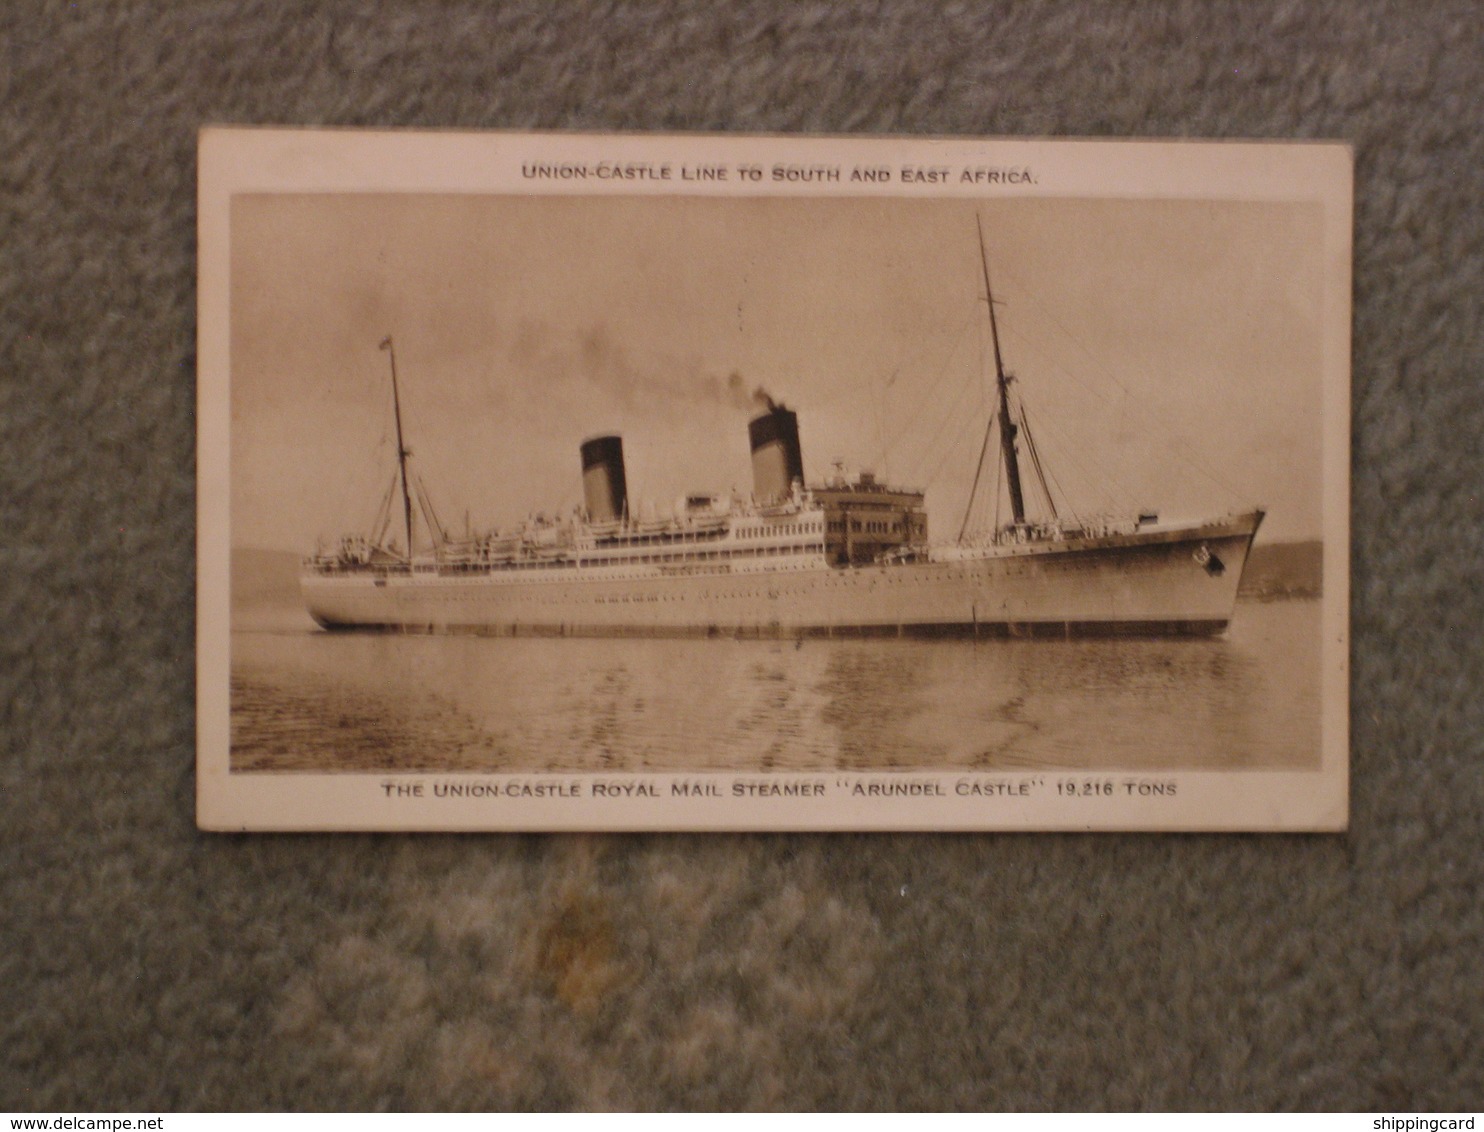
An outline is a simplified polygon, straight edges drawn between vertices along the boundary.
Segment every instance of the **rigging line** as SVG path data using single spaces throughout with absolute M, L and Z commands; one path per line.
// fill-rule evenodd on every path
M 1138 499 L 1123 485 L 1114 480 L 1105 470 L 1090 464 L 1072 451 L 1063 451 L 1058 458 L 1065 464 L 1071 464 L 1080 474 L 1082 479 L 1090 485 L 1104 484 L 1101 488 L 1093 486 L 1083 493 L 1095 503 L 1097 508 L 1106 512 L 1114 512 L 1128 509 L 1135 504 L 1128 501 Z M 1107 489 L 1108 482 L 1112 482 L 1115 492 L 1110 494 Z M 1062 489 L 1058 479 L 1057 485 L 1066 499 L 1070 494 Z M 1047 421 L 1041 421 L 1053 432 L 1057 432 Z
M 877 426 L 881 475 L 882 482 L 890 482 L 888 467 L 888 449 L 885 436 L 885 421 L 887 405 L 887 394 L 900 372 L 901 367 L 897 366 L 883 384 L 878 402 Z
M 890 447 L 895 448 L 901 441 L 903 437 L 909 435 L 921 416 L 940 388 L 952 362 L 969 330 L 978 320 L 970 316 L 963 321 L 939 367 L 938 371 L 925 395 L 917 400 L 916 408 L 897 430 L 895 435 L 889 442 Z
M 367 414 L 365 435 L 372 435 L 372 430 L 379 427 L 381 431 L 379 439 L 363 446 L 357 445 L 344 461 L 345 479 L 334 492 L 335 513 L 342 515 L 367 515 L 367 521 L 348 530 L 342 528 L 336 538 L 348 534 L 373 536 L 372 542 L 381 542 L 374 536 L 383 510 L 388 504 L 386 497 L 373 509 L 368 504 L 377 497 L 369 486 L 379 481 L 383 473 L 385 450 L 389 445 L 388 422 L 391 414 L 374 405 L 374 397 L 365 401 L 357 400 L 356 407 Z M 376 379 L 367 380 L 365 373 L 357 366 L 345 363 L 335 377 L 350 381 L 354 392 L 361 393 L 361 382 L 371 387 L 367 392 L 373 393 L 381 385 Z M 392 491 L 396 490 L 394 474 Z
M 386 490 L 383 494 L 371 526 L 371 541 L 373 545 L 381 545 L 392 520 L 392 503 L 397 487 L 397 476 L 393 474 Z
M 1155 433 L 1161 437 L 1167 450 L 1165 454 L 1167 459 L 1181 460 L 1228 496 L 1234 498 L 1242 497 L 1242 493 L 1201 458 L 1191 443 L 1160 415 L 1124 386 L 1118 385 L 1124 396 L 1119 402 L 1098 393 L 1094 386 L 1078 377 L 1074 372 L 1055 360 L 1051 363 L 1055 370 L 1099 398 L 1110 413 L 1126 412 L 1136 420 L 1146 433 Z
M 441 542 L 445 533 L 442 525 L 432 504 L 431 496 L 424 479 L 420 473 L 415 473 L 415 479 L 424 520 L 436 542 Z
M 1066 491 L 1053 470 L 1049 472 L 1045 471 L 1033 438 L 1029 434 L 1028 418 L 1023 402 L 1021 408 L 1022 418 L 1026 425 L 1029 442 L 1032 448 L 1032 454 L 1054 519 L 1059 519 L 1050 488 L 1054 486 L 1057 493 L 1061 494 L 1063 501 L 1063 507 L 1070 515 L 1075 525 L 1084 525 L 1078 509 L 1072 506 L 1072 495 Z
M 960 532 L 960 544 L 966 539 L 972 540 L 983 532 L 998 504 L 997 497 L 1000 490 L 1004 472 L 1002 461 L 997 458 L 991 461 L 995 468 L 995 480 L 993 492 L 985 491 L 974 493 L 977 497 L 971 499 L 972 512 L 968 516 L 968 521 Z M 998 444 L 994 438 L 998 435 L 999 422 L 997 413 L 990 418 L 990 427 L 985 434 L 991 444 Z
M 1150 406 L 1143 404 L 1142 400 L 1110 371 L 1099 365 L 1096 354 L 1069 329 L 1051 310 L 1035 300 L 1032 288 L 1026 288 L 1026 297 L 1030 305 L 1040 310 L 1086 358 L 1091 366 L 1110 384 L 1114 385 L 1131 401 L 1148 415 L 1173 444 L 1186 448 L 1186 454 L 1194 466 L 1224 491 L 1234 495 L 1240 494 L 1200 459 L 1168 421 Z M 1111 406 L 1111 399 L 1090 383 L 1079 377 L 1076 373 L 1057 362 L 1053 362 L 1065 375 Z M 1013 270 L 1006 272 L 1014 278 Z
M 1002 461 L 996 461 L 997 472 L 996 477 L 996 485 L 994 499 L 994 516 L 991 531 L 996 533 L 1000 528 L 1001 504 L 1001 492 L 1004 470 Z
M 1079 526 L 1086 526 L 1080 516 L 1079 512 L 1067 503 L 1066 506 L 1075 524 Z M 1065 502 L 1068 498 L 1066 492 L 1053 472 L 1049 474 L 1052 482 L 1063 496 Z
M 381 497 L 376 509 L 371 513 L 370 522 L 363 526 L 356 527 L 352 533 L 357 536 L 365 537 L 373 545 L 379 545 L 381 538 L 380 530 L 389 497 L 384 493 Z
M 948 425 L 955 423 L 961 428 L 967 416 L 960 409 L 966 393 L 971 392 L 974 387 L 967 384 L 960 388 L 958 395 L 947 407 L 947 412 L 934 431 L 931 439 L 920 455 L 913 468 L 921 468 L 934 452 L 946 451 L 938 446 Z M 941 457 L 932 475 L 925 481 L 921 481 L 925 487 L 931 484 L 936 478 L 945 461 Z
M 965 433 L 965 425 L 972 425 L 973 417 L 966 413 L 952 412 L 939 429 L 939 434 L 951 423 L 956 422 L 958 427 L 947 443 L 938 446 L 936 435 L 934 445 L 929 450 L 941 453 L 932 473 L 925 481 L 920 481 L 925 490 L 935 482 L 949 459 L 956 452 Z M 967 434 L 972 438 L 972 431 Z
M 1045 429 L 1060 441 L 1064 454 L 1058 458 L 1073 464 L 1091 484 L 1103 483 L 1113 485 L 1114 495 L 1103 492 L 1100 505 L 1117 504 L 1121 495 L 1124 505 L 1128 505 L 1128 501 L 1137 501 L 1140 493 L 1131 490 L 1128 484 L 1095 461 L 1090 463 L 1082 458 L 1090 450 L 1086 444 L 1079 445 L 1074 438 L 1057 424 L 1054 416 L 1041 419 Z M 1021 412 L 1024 413 L 1023 399 L 1020 403 Z
M 425 523 L 428 527 L 435 546 L 440 546 L 447 541 L 447 535 L 433 505 L 431 496 L 420 473 L 414 473 L 414 484 Z
M 1021 426 L 1026 435 L 1027 446 L 1037 478 L 1053 520 L 1059 520 L 1057 509 L 1048 486 L 1044 470 L 1029 422 L 1028 414 L 1022 397 L 1020 404 L 1020 418 Z
M 961 428 L 951 443 L 943 447 L 941 456 L 928 484 L 924 485 L 925 490 L 929 490 L 932 483 L 936 481 L 944 466 L 951 460 L 958 464 L 957 454 L 962 450 L 962 445 L 966 442 L 972 444 L 974 432 L 971 426 L 968 430 Z M 972 418 L 964 417 L 964 423 L 972 425 Z M 964 537 L 961 527 L 960 538 Z M 982 501 L 983 493 L 979 493 Z
M 995 422 L 995 415 L 992 414 L 986 425 L 983 441 L 976 465 L 975 473 L 957 542 L 962 543 L 966 532 L 974 504 L 992 429 Z

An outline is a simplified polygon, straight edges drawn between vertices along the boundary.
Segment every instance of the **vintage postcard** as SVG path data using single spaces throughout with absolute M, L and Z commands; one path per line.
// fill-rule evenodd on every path
M 200 140 L 198 822 L 214 830 L 1342 830 L 1348 817 L 1349 358 L 1352 160 L 1347 146 L 1320 144 L 219 129 Z

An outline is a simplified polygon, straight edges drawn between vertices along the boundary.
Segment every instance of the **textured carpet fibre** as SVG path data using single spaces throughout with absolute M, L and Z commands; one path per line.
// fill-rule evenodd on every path
M 1476 1107 L 1484 1102 L 1484 873 L 1480 597 L 1484 336 L 1484 56 L 1474 4 L 725 4 L 17 3 L 0 6 L 0 562 L 0 705 L 0 1107 L 42 1110 L 281 1107 Z M 1357 146 L 1354 505 L 1354 808 L 1347 837 L 1023 836 L 228 837 L 193 829 L 194 145 L 206 122 L 536 128 L 1341 138 Z

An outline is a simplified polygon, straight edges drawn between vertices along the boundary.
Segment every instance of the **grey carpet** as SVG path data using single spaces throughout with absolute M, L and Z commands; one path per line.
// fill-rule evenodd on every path
M 18 3 L 0 7 L 0 526 L 4 755 L 0 773 L 0 1109 L 490 1106 L 1478 1108 L 1484 1093 L 1480 593 L 1484 244 L 1484 61 L 1474 3 L 871 4 L 365 3 Z M 193 829 L 194 141 L 205 122 L 910 133 L 1343 138 L 1357 145 L 1354 506 L 1354 814 L 1346 837 L 1028 836 L 220 837 Z

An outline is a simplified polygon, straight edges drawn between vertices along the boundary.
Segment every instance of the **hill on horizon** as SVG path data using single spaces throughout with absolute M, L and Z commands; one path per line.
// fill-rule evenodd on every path
M 232 628 L 273 629 L 313 629 L 314 624 L 305 610 L 299 584 L 299 572 L 302 555 L 289 551 L 234 547 L 231 551 L 230 575 Z
M 1258 600 L 1272 600 L 1284 598 L 1314 598 L 1322 595 L 1323 566 L 1323 543 L 1317 539 L 1291 542 L 1257 543 L 1253 546 L 1239 592 L 1240 597 Z

